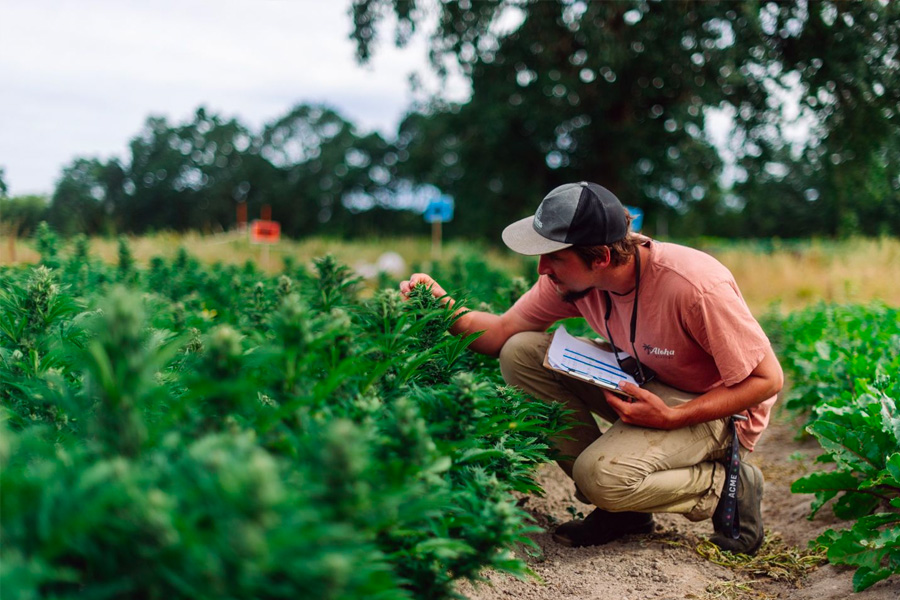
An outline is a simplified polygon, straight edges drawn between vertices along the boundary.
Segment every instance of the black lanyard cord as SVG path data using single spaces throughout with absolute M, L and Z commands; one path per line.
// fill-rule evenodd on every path
M 635 277 L 633 306 L 630 324 L 630 344 L 633 352 L 633 356 L 636 362 L 637 370 L 642 380 L 646 378 L 640 361 L 637 357 L 637 352 L 634 345 L 636 336 L 636 329 L 638 310 L 638 303 L 641 266 L 640 248 L 638 247 L 635 254 Z M 608 322 L 611 314 L 612 302 L 610 294 L 607 290 L 603 290 L 606 302 L 605 321 L 605 325 L 608 339 L 614 350 L 618 362 L 618 351 L 610 331 Z

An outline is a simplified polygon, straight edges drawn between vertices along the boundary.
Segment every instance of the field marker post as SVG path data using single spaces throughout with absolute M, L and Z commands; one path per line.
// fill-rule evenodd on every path
M 434 221 L 432 224 L 432 256 L 434 260 L 439 260 L 441 257 L 442 233 L 442 226 L 440 221 Z
M 440 259 L 442 247 L 442 223 L 451 221 L 453 217 L 454 202 L 452 197 L 446 195 L 443 195 L 431 200 L 428 204 L 423 215 L 425 221 L 432 224 L 432 258 L 436 261 Z
M 251 244 L 262 244 L 261 257 L 261 264 L 264 270 L 268 268 L 270 246 L 279 242 L 280 238 L 280 223 L 276 221 L 259 219 L 252 221 L 250 229 L 250 240 Z

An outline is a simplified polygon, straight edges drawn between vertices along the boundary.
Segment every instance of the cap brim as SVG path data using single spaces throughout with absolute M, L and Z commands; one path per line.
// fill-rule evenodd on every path
M 534 216 L 530 216 L 508 225 L 502 233 L 502 240 L 512 251 L 525 255 L 539 255 L 546 254 L 571 247 L 573 244 L 554 241 L 540 235 L 533 227 Z

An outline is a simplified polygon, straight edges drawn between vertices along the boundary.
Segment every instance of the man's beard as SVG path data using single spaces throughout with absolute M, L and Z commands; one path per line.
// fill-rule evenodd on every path
M 568 303 L 573 304 L 579 299 L 583 298 L 591 292 L 592 288 L 588 288 L 580 291 L 568 291 L 561 294 L 561 298 L 564 302 Z

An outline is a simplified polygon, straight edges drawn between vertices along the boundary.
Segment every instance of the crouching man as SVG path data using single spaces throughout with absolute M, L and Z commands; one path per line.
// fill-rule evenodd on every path
M 565 458 L 558 463 L 575 482 L 576 497 L 597 507 L 587 518 L 559 525 L 553 536 L 556 541 L 573 547 L 604 544 L 625 535 L 653 531 L 653 513 L 679 513 L 694 521 L 713 518 L 712 541 L 725 550 L 754 554 L 765 538 L 760 508 L 764 480 L 758 468 L 742 460 L 759 439 L 784 381 L 782 371 L 765 333 L 751 314 L 730 271 L 709 255 L 684 246 L 658 242 L 630 231 L 630 218 L 615 194 L 595 183 L 580 182 L 557 187 L 544 198 L 534 215 L 511 224 L 503 231 L 503 242 L 516 253 L 539 256 L 538 282 L 503 315 L 466 311 L 454 324 L 453 334 L 485 333 L 471 345 L 472 350 L 499 357 L 504 380 L 538 398 L 561 402 L 573 412 L 571 428 L 554 443 Z M 619 350 L 619 365 L 640 384 L 622 383 L 621 395 L 543 367 L 543 360 L 552 336 L 545 332 L 556 320 L 583 316 L 592 329 Z M 429 286 L 433 294 L 452 306 L 454 301 L 431 276 L 419 273 L 400 284 L 404 296 L 416 283 Z M 614 424 L 602 435 L 591 413 L 595 413 Z

